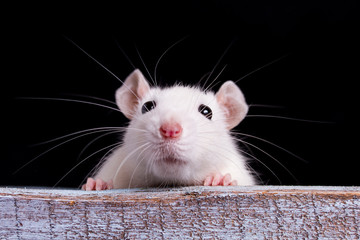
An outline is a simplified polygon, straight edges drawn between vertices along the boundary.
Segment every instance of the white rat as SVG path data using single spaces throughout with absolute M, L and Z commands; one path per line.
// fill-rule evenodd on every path
M 93 177 L 88 178 L 82 189 L 87 190 L 102 190 L 116 188 L 204 185 L 209 186 L 224 185 L 256 185 L 255 179 L 247 167 L 245 157 L 240 153 L 234 140 L 229 131 L 241 122 L 247 113 L 248 107 L 241 91 L 234 82 L 230 81 L 225 82 L 216 93 L 202 91 L 198 88 L 179 85 L 162 89 L 157 87 L 151 88 L 143 75 L 138 69 L 128 76 L 123 85 L 116 92 L 116 103 L 121 111 L 130 121 L 125 133 L 121 147 L 115 149 L 97 171 Z

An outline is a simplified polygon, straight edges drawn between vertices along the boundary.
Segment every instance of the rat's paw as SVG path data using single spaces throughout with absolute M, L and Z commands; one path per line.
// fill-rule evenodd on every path
M 92 178 L 88 178 L 86 184 L 85 183 L 82 187 L 82 190 L 90 191 L 97 190 L 95 191 L 104 190 L 112 189 L 113 188 L 113 184 L 111 179 L 109 182 L 106 182 L 101 179 L 96 179 L 96 180 Z
M 218 173 L 216 173 L 205 178 L 204 182 L 204 186 L 235 186 L 237 185 L 237 181 L 231 179 L 231 175 L 229 173 L 224 176 Z

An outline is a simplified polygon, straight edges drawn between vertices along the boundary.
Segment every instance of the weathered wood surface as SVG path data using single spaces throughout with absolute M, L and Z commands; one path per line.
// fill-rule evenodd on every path
M 215 239 L 350 239 L 360 239 L 360 187 L 285 187 L 258 186 L 254 187 L 195 187 L 168 189 L 150 189 L 118 190 L 91 192 L 72 190 L 29 189 L 19 188 L 0 188 L 0 239 Z

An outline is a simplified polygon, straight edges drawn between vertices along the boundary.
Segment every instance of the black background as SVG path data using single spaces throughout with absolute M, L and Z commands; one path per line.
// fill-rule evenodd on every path
M 226 1 L 132 1 L 132 3 L 68 5 L 19 5 L 4 8 L 9 14 L 3 22 L 2 35 L 3 60 L 2 83 L 4 129 L 5 156 L 1 157 L 2 171 L 0 185 L 9 186 L 52 186 L 82 159 L 94 152 L 118 140 L 118 136 L 110 135 L 96 142 L 78 158 L 79 154 L 86 144 L 100 134 L 90 135 L 64 144 L 33 161 L 16 174 L 12 172 L 62 141 L 36 146 L 31 145 L 84 129 L 108 126 L 124 126 L 127 121 L 121 114 L 107 109 L 80 103 L 46 100 L 24 99 L 20 97 L 67 98 L 104 103 L 82 95 L 114 100 L 114 93 L 121 83 L 72 44 L 69 38 L 99 61 L 122 80 L 134 69 L 121 50 L 126 53 L 131 62 L 150 79 L 137 53 L 137 48 L 152 76 L 157 61 L 167 48 L 180 39 L 185 38 L 164 55 L 157 69 L 157 79 L 165 86 L 176 82 L 197 83 L 202 76 L 212 70 L 228 46 L 233 43 L 214 71 L 211 80 L 227 65 L 217 81 L 235 80 L 282 56 L 286 57 L 250 75 L 237 83 L 244 93 L 249 104 L 270 105 L 274 107 L 251 107 L 248 115 L 271 115 L 320 121 L 320 123 L 261 117 L 247 117 L 235 130 L 266 139 L 288 150 L 306 160 L 302 161 L 272 145 L 253 138 L 245 139 L 270 154 L 286 167 L 288 171 L 259 150 L 252 148 L 252 152 L 263 164 L 253 160 L 250 165 L 258 172 L 264 184 L 305 185 L 359 185 L 357 148 L 358 138 L 353 120 L 358 108 L 356 103 L 358 59 L 358 7 L 356 1 Z M 105 151 L 89 159 L 73 171 L 59 183 L 59 187 L 78 187 Z M 296 181 L 288 172 L 296 176 Z

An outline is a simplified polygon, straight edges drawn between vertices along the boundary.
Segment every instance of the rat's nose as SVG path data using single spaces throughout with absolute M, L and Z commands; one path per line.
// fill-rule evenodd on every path
M 162 137 L 166 139 L 175 139 L 181 136 L 182 132 L 182 128 L 180 124 L 176 122 L 166 122 L 161 125 L 159 130 Z

